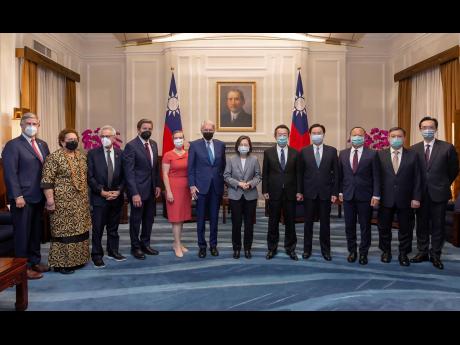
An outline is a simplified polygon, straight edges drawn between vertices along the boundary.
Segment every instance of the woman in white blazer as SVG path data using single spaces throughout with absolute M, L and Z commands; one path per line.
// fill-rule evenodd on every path
M 261 176 L 260 165 L 256 156 L 250 155 L 252 148 L 251 140 L 248 136 L 242 135 L 237 140 L 235 146 L 236 155 L 227 159 L 227 162 L 224 174 L 224 179 L 228 186 L 228 196 L 230 203 L 232 218 L 232 230 L 233 258 L 239 259 L 241 247 L 241 225 L 244 218 L 244 238 L 243 243 L 244 247 L 245 257 L 249 259 L 252 257 L 251 253 L 251 249 L 253 238 L 253 221 L 256 209 L 258 196 L 257 186 L 261 181 Z

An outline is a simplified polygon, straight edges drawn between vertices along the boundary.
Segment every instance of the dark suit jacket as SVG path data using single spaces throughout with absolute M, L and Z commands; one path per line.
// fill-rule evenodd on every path
M 223 174 L 226 166 L 225 145 L 223 142 L 216 139 L 212 139 L 214 147 L 214 162 L 213 166 L 209 161 L 209 158 L 205 140 L 202 138 L 191 142 L 188 154 L 188 174 L 189 186 L 196 186 L 198 189 L 200 194 L 207 194 L 212 181 L 215 190 L 218 195 L 223 195 L 224 189 L 224 181 Z
M 262 193 L 269 193 L 270 200 L 278 200 L 282 197 L 283 187 L 283 183 L 286 194 L 288 200 L 296 200 L 296 195 L 299 191 L 297 169 L 299 152 L 293 148 L 288 147 L 288 152 L 285 170 L 282 170 L 278 156 L 277 149 L 277 145 L 273 146 L 274 147 L 269 148 L 264 151 L 262 186 Z
M 349 148 L 341 151 L 339 155 L 339 193 L 343 193 L 344 200 L 350 201 L 354 198 L 358 201 L 369 202 L 373 196 L 380 197 L 380 171 L 378 155 L 376 151 L 364 147 L 361 156 L 356 173 L 354 175 L 350 161 L 350 155 L 352 148 Z
M 138 136 L 126 144 L 125 148 L 122 154 L 122 163 L 128 195 L 130 198 L 135 195 L 139 194 L 142 200 L 146 200 L 153 196 L 154 197 L 156 187 L 160 187 L 159 165 L 158 156 L 158 151 L 156 142 L 152 140 L 148 140 L 153 153 L 153 167 L 151 164 L 147 156 L 144 146 Z
M 252 125 L 252 115 L 247 113 L 242 109 L 242 110 L 239 114 L 237 119 L 232 123 L 231 120 L 231 116 L 230 112 L 226 112 L 222 113 L 221 117 L 221 121 L 220 125 L 224 127 L 251 127 Z
M 113 201 L 123 201 L 123 191 L 125 183 L 124 178 L 124 174 L 122 168 L 122 150 L 118 148 L 114 147 L 114 160 L 115 162 L 112 181 L 112 185 L 108 187 L 108 166 L 106 160 L 106 150 L 101 146 L 101 147 L 90 150 L 87 155 L 88 173 L 88 183 L 91 190 L 90 199 L 93 206 L 101 206 L 105 205 L 107 201 L 100 194 L 102 190 L 107 191 L 113 191 L 118 190 L 121 192 L 119 197 Z
M 309 145 L 301 150 L 299 160 L 299 174 L 301 178 L 301 193 L 308 199 L 315 199 L 319 196 L 320 200 L 329 200 L 332 195 L 338 196 L 339 183 L 338 160 L 336 148 L 323 144 L 323 153 L 319 169 L 317 166 L 313 149 L 313 145 Z
M 22 195 L 27 203 L 37 203 L 42 201 L 44 197 L 43 191 L 40 186 L 41 182 L 43 165 L 26 138 L 21 134 L 20 136 L 7 142 L 2 153 L 4 168 L 4 176 L 7 189 L 8 198 L 12 200 Z M 36 138 L 37 145 L 44 159 L 50 154 L 47 143 L 40 139 Z
M 421 174 L 417 154 L 412 150 L 404 148 L 398 172 L 397 174 L 394 173 L 390 148 L 378 152 L 380 166 L 381 198 L 380 202 L 384 207 L 411 208 L 411 200 L 421 201 Z
M 430 159 L 427 167 L 425 160 L 425 145 L 424 141 L 417 143 L 410 148 L 415 151 L 419 159 L 419 163 L 422 179 L 422 190 L 429 193 L 431 199 L 435 202 L 442 202 L 447 201 L 452 197 L 450 187 L 457 176 L 459 171 L 459 162 L 457 153 L 454 146 L 447 142 L 436 139 L 433 147 L 431 151 Z

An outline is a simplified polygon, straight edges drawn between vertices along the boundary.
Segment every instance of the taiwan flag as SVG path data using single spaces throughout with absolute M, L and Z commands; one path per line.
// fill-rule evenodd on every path
M 176 86 L 174 75 L 174 72 L 172 75 L 170 84 L 169 95 L 167 105 L 164 128 L 163 137 L 163 144 L 162 157 L 167 152 L 174 149 L 174 145 L 172 137 L 173 132 L 177 130 L 182 130 L 182 126 L 179 105 L 179 103 Z
M 309 129 L 306 108 L 306 104 L 304 96 L 303 88 L 300 71 L 299 71 L 297 83 L 294 107 L 292 115 L 292 119 L 290 137 L 290 141 L 289 145 L 299 151 L 304 147 L 310 144 L 310 136 L 308 130 Z

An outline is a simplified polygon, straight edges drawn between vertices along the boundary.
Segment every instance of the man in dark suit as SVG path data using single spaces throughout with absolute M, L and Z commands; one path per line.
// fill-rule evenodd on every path
M 277 254 L 277 250 L 279 239 L 279 224 L 282 210 L 284 214 L 285 228 L 285 236 L 284 247 L 288 256 L 293 260 L 299 260 L 295 251 L 297 240 L 295 229 L 295 216 L 296 200 L 301 200 L 301 195 L 299 192 L 297 171 L 298 157 L 298 151 L 288 146 L 288 141 L 290 130 L 286 125 L 282 124 L 275 128 L 274 135 L 278 144 L 264 151 L 262 189 L 263 196 L 268 203 L 269 217 L 267 238 L 268 250 L 266 259 L 270 260 Z
M 2 155 L 4 166 L 4 176 L 11 207 L 11 212 L 13 221 L 14 235 L 15 256 L 28 259 L 29 268 L 27 270 L 28 279 L 38 279 L 42 277 L 42 273 L 50 270 L 46 264 L 41 264 L 40 241 L 43 227 L 44 195 L 40 186 L 44 161 L 49 154 L 48 146 L 46 142 L 36 137 L 40 122 L 37 116 L 32 113 L 27 113 L 22 116 L 20 123 L 22 134 L 6 143 Z
M 224 190 L 224 181 L 223 174 L 226 166 L 225 145 L 223 142 L 213 138 L 215 130 L 215 124 L 211 121 L 204 121 L 201 126 L 201 131 L 203 138 L 191 142 L 188 154 L 188 176 L 191 195 L 196 202 L 197 222 L 197 232 L 199 251 L 198 255 L 201 259 L 206 257 L 207 243 L 205 239 L 205 226 L 206 214 L 209 214 L 210 226 L 210 235 L 209 239 L 211 256 L 219 256 L 217 245 L 218 221 L 219 210 Z
M 312 248 L 313 226 L 315 211 L 319 211 L 320 221 L 320 243 L 322 255 L 326 261 L 331 261 L 330 228 L 330 220 L 331 204 L 337 200 L 339 186 L 338 163 L 337 151 L 334 147 L 323 144 L 325 132 L 325 127 L 320 124 L 315 124 L 308 128 L 313 144 L 303 148 L 300 153 L 299 164 L 300 189 L 303 194 L 305 223 L 304 224 L 304 247 L 303 258 L 307 259 L 311 256 Z
M 399 127 L 393 127 L 389 131 L 390 148 L 378 152 L 380 168 L 381 194 L 381 200 L 379 208 L 378 220 L 379 236 L 379 248 L 382 250 L 381 261 L 388 264 L 392 258 L 391 252 L 392 226 L 395 212 L 398 214 L 399 230 L 398 234 L 399 244 L 399 262 L 401 266 L 409 266 L 410 262 L 407 255 L 412 251 L 412 230 L 410 225 L 411 219 L 412 209 L 420 207 L 421 193 L 421 175 L 417 156 L 416 152 L 403 148 L 406 133 L 404 129 Z
M 105 267 L 103 259 L 104 252 L 102 246 L 102 237 L 105 226 L 107 229 L 107 253 L 109 258 L 118 261 L 123 261 L 127 259 L 119 253 L 119 239 L 118 230 L 124 199 L 124 174 L 122 168 L 122 150 L 113 146 L 116 139 L 116 130 L 111 126 L 104 126 L 99 130 L 102 146 L 89 151 L 87 156 L 88 170 L 88 183 L 91 190 L 90 199 L 93 210 L 92 215 L 92 248 L 91 257 L 96 268 L 101 268 Z
M 446 208 L 448 200 L 452 197 L 450 187 L 457 176 L 459 171 L 459 162 L 457 153 L 454 146 L 449 143 L 435 138 L 435 134 L 438 128 L 438 123 L 437 119 L 429 117 L 424 117 L 419 123 L 419 128 L 424 140 L 410 147 L 417 153 L 422 177 L 422 195 L 421 206 L 417 212 L 417 225 L 416 229 L 418 254 L 410 261 L 416 263 L 430 260 L 436 268 L 443 269 L 443 264 L 441 260 L 441 255 L 442 249 L 445 239 L 445 226 Z M 431 249 L 430 246 L 430 234 L 431 236 Z
M 156 198 L 161 194 L 160 183 L 158 153 L 157 143 L 150 139 L 153 128 L 153 121 L 146 119 L 141 119 L 137 124 L 138 136 L 126 144 L 125 148 L 122 155 L 123 168 L 128 196 L 130 200 L 130 227 L 131 251 L 134 257 L 141 260 L 145 259 L 145 254 L 158 256 L 159 252 L 150 246 L 150 240 L 152 227 L 156 213 Z M 139 238 L 141 222 L 142 224 L 142 231 Z
M 345 226 L 349 255 L 347 259 L 350 263 L 355 262 L 357 257 L 356 228 L 356 220 L 359 220 L 361 235 L 361 242 L 359 248 L 359 263 L 365 266 L 368 262 L 367 256 L 371 243 L 371 226 L 372 208 L 378 205 L 380 198 L 380 173 L 379 162 L 377 152 L 364 147 L 365 131 L 363 127 L 354 127 L 350 132 L 350 139 L 352 147 L 341 151 L 339 155 L 339 198 L 344 207 Z
M 226 97 L 226 105 L 228 110 L 221 115 L 220 124 L 221 127 L 252 127 L 252 115 L 247 113 L 243 108 L 245 101 L 244 95 L 242 91 L 238 89 L 233 89 L 228 91 Z

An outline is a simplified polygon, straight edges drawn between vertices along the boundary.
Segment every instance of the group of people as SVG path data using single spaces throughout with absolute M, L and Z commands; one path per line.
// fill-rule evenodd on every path
M 160 178 L 164 182 L 167 213 L 174 237 L 172 248 L 178 258 L 188 251 L 181 241 L 183 223 L 191 219 L 192 200 L 196 201 L 196 216 L 199 257 L 205 258 L 209 247 L 211 256 L 218 256 L 218 214 L 226 182 L 231 211 L 233 258 L 239 259 L 242 248 L 247 259 L 252 258 L 253 227 L 258 197 L 257 185 L 262 181 L 262 194 L 268 205 L 269 216 L 266 259 L 271 260 L 277 254 L 279 239 L 279 222 L 282 214 L 285 222 L 284 250 L 291 259 L 298 260 L 295 221 L 297 204 L 302 202 L 304 209 L 304 239 L 302 259 L 308 259 L 312 253 L 313 223 L 319 215 L 321 253 L 325 260 L 331 261 L 330 224 L 331 203 L 343 202 L 349 263 L 357 261 L 365 266 L 371 242 L 371 220 L 373 208 L 378 207 L 379 247 L 382 251 L 381 262 L 391 262 L 392 224 L 396 213 L 399 226 L 399 263 L 403 266 L 430 260 L 436 268 L 443 269 L 441 255 L 445 237 L 444 232 L 446 205 L 451 196 L 450 186 L 459 172 L 458 156 L 453 145 L 435 138 L 438 125 L 436 118 L 424 117 L 419 125 L 423 140 L 410 148 L 404 148 L 405 130 L 396 126 L 389 130 L 390 148 L 378 152 L 364 147 L 365 128 L 355 126 L 350 133 L 351 147 L 337 153 L 337 149 L 324 143 L 326 128 L 318 123 L 309 128 L 312 144 L 298 151 L 288 145 L 290 130 L 286 125 L 278 125 L 273 132 L 277 144 L 265 151 L 262 169 L 256 156 L 251 153 L 253 148 L 250 136 L 242 135 L 235 142 L 235 155 L 227 159 L 223 142 L 214 138 L 215 125 L 211 120 L 201 123 L 202 138 L 191 142 L 187 151 L 184 132 L 179 130 L 172 133 L 174 148 L 163 156 L 161 162 L 161 177 L 157 144 L 151 137 L 154 122 L 145 118 L 137 123 L 138 135 L 125 145 L 124 150 L 114 147 L 116 132 L 112 125 L 100 128 L 101 146 L 89 151 L 87 155 L 78 150 L 79 134 L 73 129 L 63 129 L 58 135 L 59 149 L 51 154 L 46 143 L 36 136 L 41 123 L 34 113 L 25 113 L 21 119 L 21 135 L 7 143 L 3 151 L 6 183 L 11 206 L 14 230 L 15 256 L 28 258 L 27 276 L 31 279 L 38 279 L 51 269 L 69 275 L 92 259 L 95 268 L 104 268 L 103 230 L 107 229 L 106 255 L 110 259 L 123 262 L 127 258 L 120 253 L 118 230 L 125 190 L 130 204 L 129 230 L 132 257 L 143 261 L 147 255 L 159 255 L 158 251 L 151 247 L 151 234 L 156 212 L 156 199 L 161 195 Z M 51 243 L 47 265 L 41 263 L 40 248 L 44 208 L 50 213 Z M 412 249 L 412 234 L 416 215 L 417 253 L 411 260 L 408 256 Z M 205 236 L 205 220 L 209 220 L 209 245 Z M 356 233 L 358 221 L 361 233 L 361 241 L 358 248 Z M 241 228 L 244 223 L 244 235 L 241 241 Z M 92 245 L 90 253 L 89 238 L 90 228 Z

